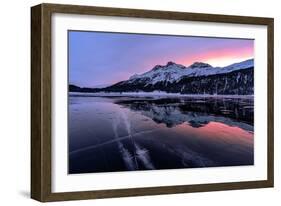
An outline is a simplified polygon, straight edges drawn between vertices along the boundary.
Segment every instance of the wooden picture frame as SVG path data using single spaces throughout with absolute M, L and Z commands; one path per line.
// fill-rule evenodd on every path
M 271 18 L 236 16 L 177 12 L 129 9 L 99 7 L 70 5 L 48 4 L 41 4 L 31 8 L 31 197 L 41 202 L 103 198 L 148 195 L 212 191 L 242 189 L 273 187 L 274 177 L 274 144 L 273 140 L 274 130 L 274 116 L 273 57 L 274 20 Z M 267 180 L 235 182 L 208 184 L 180 185 L 175 185 L 155 187 L 126 189 L 113 189 L 105 190 L 62 192 L 56 193 L 52 192 L 52 163 L 51 154 L 52 146 L 51 137 L 52 131 L 51 124 L 52 118 L 51 107 L 52 69 L 51 40 L 51 31 L 52 27 L 51 18 L 54 13 L 58 13 L 84 15 L 91 15 L 121 17 L 129 17 L 152 19 L 177 20 L 199 22 L 214 22 L 240 24 L 263 25 L 267 27 L 267 69 L 268 81 L 267 90 L 268 94 L 267 99 L 267 115 L 268 119 L 267 124 L 267 161 Z

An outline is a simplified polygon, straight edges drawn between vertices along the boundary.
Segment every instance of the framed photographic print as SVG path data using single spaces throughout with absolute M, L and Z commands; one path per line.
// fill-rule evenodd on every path
M 31 8 L 31 74 L 31 111 L 31 194 L 32 198 L 43 202 L 52 201 L 163 194 L 273 187 L 273 148 L 273 19 L 269 18 L 174 12 L 50 4 L 41 4 Z

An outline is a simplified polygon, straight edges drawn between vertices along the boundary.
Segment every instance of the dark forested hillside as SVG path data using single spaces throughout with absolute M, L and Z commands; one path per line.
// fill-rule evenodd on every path
M 226 94 L 235 95 L 233 94 L 242 95 L 249 95 L 254 93 L 254 77 L 253 73 L 254 71 L 253 67 L 247 69 L 239 70 L 228 73 L 212 75 L 207 76 L 191 77 L 183 77 L 179 82 L 175 82 L 171 83 L 165 81 L 154 84 L 150 84 L 146 85 L 144 81 L 129 83 L 128 84 L 121 82 L 111 86 L 104 89 L 104 91 L 113 92 L 133 92 L 140 91 L 151 92 L 156 90 L 165 91 L 171 93 L 194 94 Z

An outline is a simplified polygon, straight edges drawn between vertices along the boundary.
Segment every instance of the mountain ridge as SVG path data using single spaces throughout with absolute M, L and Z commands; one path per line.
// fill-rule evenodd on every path
M 232 64 L 225 67 L 213 67 L 209 64 L 201 62 L 195 62 L 187 67 L 170 61 L 165 65 L 156 65 L 150 70 L 141 74 L 136 74 L 125 80 L 104 88 L 81 88 L 80 91 L 84 92 L 135 92 L 142 91 L 149 92 L 157 90 L 174 93 L 193 94 L 240 94 L 244 95 L 253 94 L 253 79 L 254 59 L 249 59 L 244 61 Z M 74 91 L 79 91 L 76 87 Z M 73 85 L 70 86 L 74 89 Z M 68 89 L 72 91 L 74 90 Z
M 168 81 L 170 82 L 179 81 L 181 77 L 188 76 L 205 76 L 214 74 L 225 73 L 240 69 L 244 69 L 254 65 L 254 61 L 253 59 L 250 59 L 237 63 L 232 64 L 225 67 L 213 67 L 209 64 L 201 62 L 195 62 L 189 66 L 187 67 L 184 66 L 170 61 L 165 65 L 157 65 L 152 69 L 142 74 L 136 74 L 130 77 L 127 81 L 133 82 L 131 81 L 142 78 L 146 78 L 146 80 L 150 79 L 152 81 L 148 82 L 147 80 L 147 84 L 151 83 L 152 84 L 153 84 L 160 81 Z

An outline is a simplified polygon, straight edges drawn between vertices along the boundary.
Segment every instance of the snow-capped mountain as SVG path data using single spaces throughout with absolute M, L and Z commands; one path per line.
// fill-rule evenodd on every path
M 157 65 L 150 70 L 142 74 L 136 74 L 132 76 L 127 80 L 119 82 L 113 85 L 103 88 L 76 88 L 75 85 L 70 85 L 70 91 L 91 92 L 137 92 L 142 91 L 144 92 L 161 91 L 172 93 L 191 94 L 204 94 L 251 95 L 254 93 L 254 59 L 250 59 L 239 63 L 235 63 L 225 67 L 213 67 L 209 64 L 200 62 L 196 62 L 187 67 L 173 62 L 169 62 L 165 65 Z
M 245 69 L 253 67 L 254 63 L 253 59 L 251 59 L 238 63 L 232 64 L 228 66 L 224 67 L 213 67 L 208 64 L 200 62 L 196 62 L 191 65 L 187 67 L 173 62 L 168 62 L 165 66 L 157 65 L 151 70 L 142 74 L 138 75 L 137 74 L 130 77 L 129 80 L 123 82 L 123 84 L 129 83 L 140 82 L 144 82 L 148 85 L 151 84 L 153 85 L 160 82 L 169 82 L 171 83 L 180 81 L 184 77 L 191 77 L 206 76 L 225 73 L 231 72 L 236 70 Z
M 196 62 L 187 67 L 173 62 L 168 62 L 165 66 L 157 65 L 149 71 L 142 74 L 138 74 L 131 76 L 128 80 L 122 81 L 104 89 L 107 91 L 118 92 L 123 92 L 128 91 L 132 92 L 141 91 L 151 92 L 156 90 L 174 93 L 193 94 L 237 94 L 241 95 L 246 94 L 253 94 L 253 84 L 254 82 L 253 77 L 254 59 L 250 59 L 242 62 L 235 63 L 225 67 L 213 67 L 208 64 L 200 62 Z

